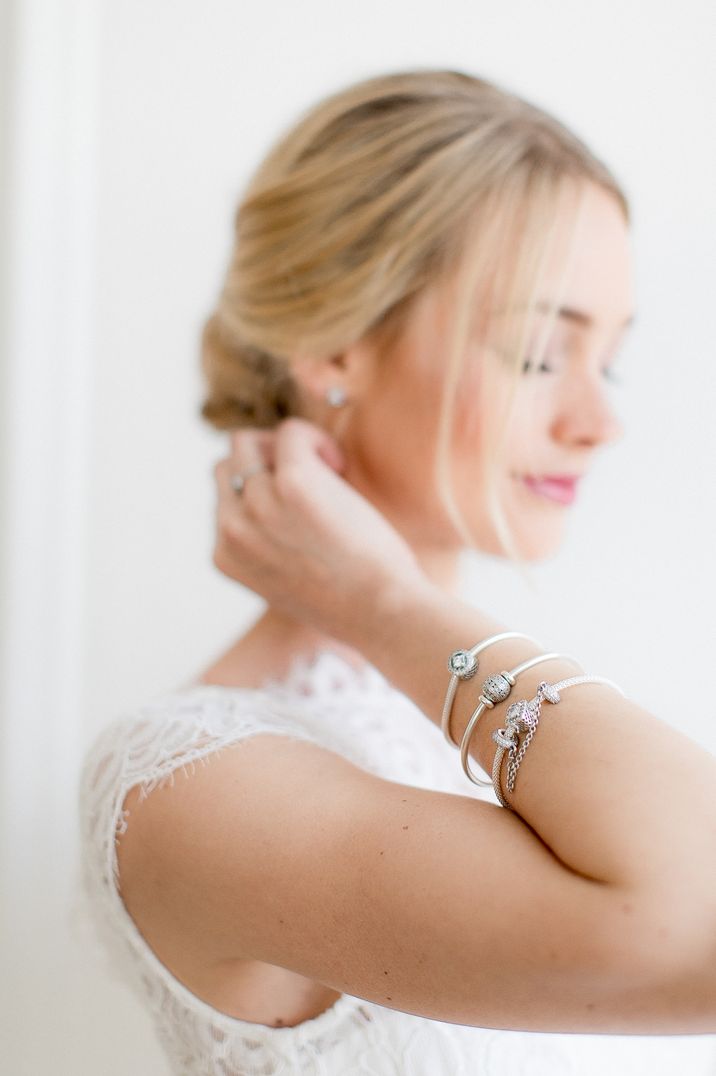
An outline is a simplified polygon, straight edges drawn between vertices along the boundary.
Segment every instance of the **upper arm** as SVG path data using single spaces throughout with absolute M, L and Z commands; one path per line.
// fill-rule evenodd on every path
M 536 1030 L 600 1030 L 599 1014 L 614 1031 L 618 1020 L 617 987 L 633 953 L 629 935 L 621 931 L 614 893 L 607 886 L 569 872 L 517 814 L 471 797 L 426 790 L 377 778 L 323 747 L 275 735 L 257 735 L 210 758 L 210 764 L 139 801 L 135 788 L 126 801 L 132 816 L 118 847 L 121 891 L 128 908 L 156 908 L 155 922 L 166 937 L 190 939 L 207 965 L 233 958 L 253 959 L 284 967 L 339 991 L 430 1018 L 471 1025 Z

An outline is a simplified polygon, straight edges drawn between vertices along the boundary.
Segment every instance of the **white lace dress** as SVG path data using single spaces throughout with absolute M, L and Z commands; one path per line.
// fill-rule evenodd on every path
M 181 768 L 187 772 L 209 754 L 260 732 L 312 741 L 339 754 L 376 775 L 415 786 L 485 798 L 497 803 L 492 789 L 479 789 L 464 778 L 456 751 L 446 744 L 439 729 L 371 665 L 358 670 L 333 652 L 324 651 L 311 661 L 299 659 L 282 682 L 271 681 L 258 690 L 192 684 L 156 698 L 135 712 L 119 718 L 102 731 L 85 757 L 81 779 L 82 876 L 86 902 L 102 948 L 115 971 L 135 989 L 148 1009 L 176 1076 L 341 1076 L 346 1073 L 373 1076 L 594 1076 L 671 1076 L 681 1070 L 696 1076 L 716 1075 L 716 1036 L 647 1037 L 534 1033 L 477 1028 L 429 1020 L 387 1008 L 347 994 L 320 1015 L 296 1026 L 276 1028 L 236 1019 L 213 1008 L 184 987 L 154 955 L 127 912 L 118 891 L 116 843 L 132 821 L 121 808 L 128 788 L 140 782 L 146 795 Z

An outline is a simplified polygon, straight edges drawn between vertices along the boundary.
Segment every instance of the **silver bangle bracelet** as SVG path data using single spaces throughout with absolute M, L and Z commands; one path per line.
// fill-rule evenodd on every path
M 500 784 L 500 776 L 505 753 L 509 754 L 507 788 L 509 792 L 514 791 L 516 774 L 539 723 L 542 703 L 544 699 L 555 705 L 560 701 L 560 690 L 586 682 L 600 683 L 612 687 L 624 696 L 624 692 L 613 681 L 601 676 L 584 675 L 565 679 L 553 684 L 544 681 L 540 683 L 537 694 L 532 700 L 521 700 L 512 704 L 507 711 L 505 728 L 494 730 L 492 735 L 497 747 L 492 769 L 492 784 L 497 798 L 503 807 L 513 809 L 505 797 Z M 519 732 L 524 730 L 527 734 L 521 745 L 517 743 Z
M 555 652 L 539 655 L 520 664 L 510 671 L 503 671 L 486 679 L 483 684 L 482 693 L 479 698 L 479 704 L 468 721 L 460 746 L 462 768 L 471 782 L 480 787 L 490 787 L 493 783 L 492 779 L 485 780 L 477 777 L 471 769 L 469 759 L 469 744 L 477 723 L 485 710 L 508 698 L 516 679 L 519 674 L 542 662 L 553 659 L 560 659 L 569 661 L 580 667 L 579 663 L 574 658 Z
M 537 647 L 542 646 L 525 633 L 508 631 L 494 635 L 482 641 L 469 650 L 455 650 L 448 659 L 447 666 L 452 675 L 448 687 L 441 719 L 441 728 L 446 741 L 453 747 L 458 748 L 458 744 L 452 737 L 450 730 L 450 718 L 454 699 L 459 681 L 470 679 L 477 673 L 479 665 L 477 655 L 494 643 L 509 638 L 523 638 L 533 642 Z

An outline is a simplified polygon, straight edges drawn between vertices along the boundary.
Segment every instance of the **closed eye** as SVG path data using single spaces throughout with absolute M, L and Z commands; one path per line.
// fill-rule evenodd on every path
M 614 384 L 623 384 L 623 377 L 615 371 L 613 367 L 605 367 L 602 372 L 605 379 Z M 532 372 L 532 360 L 528 358 L 523 361 L 522 373 L 525 374 Z M 543 362 L 538 368 L 538 372 L 551 373 L 555 372 L 553 368 Z
M 523 364 L 522 373 L 525 374 L 529 372 L 532 368 L 532 359 L 525 359 Z M 539 372 L 554 372 L 551 367 L 549 367 L 544 363 L 542 363 L 539 368 Z

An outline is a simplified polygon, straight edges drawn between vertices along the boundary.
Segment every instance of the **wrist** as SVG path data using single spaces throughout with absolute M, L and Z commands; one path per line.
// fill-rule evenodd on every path
M 397 688 L 410 698 L 425 715 L 439 725 L 450 675 L 446 661 L 454 650 L 470 648 L 481 639 L 508 630 L 505 626 L 423 577 L 415 580 L 389 579 L 371 601 L 371 611 L 356 624 L 351 644 Z M 517 643 L 517 652 L 521 661 L 524 651 Z M 502 648 L 500 661 L 508 660 Z
M 347 612 L 340 618 L 345 622 L 340 634 L 343 641 L 358 651 L 372 664 L 379 655 L 405 612 L 420 603 L 420 595 L 423 589 L 420 580 L 410 581 L 387 574 L 374 576 L 370 581 L 363 580 L 361 587 L 353 593 Z
M 352 619 L 350 644 L 390 679 L 395 680 L 396 667 L 414 668 L 414 663 L 424 661 L 425 628 L 431 637 L 437 625 L 452 625 L 460 614 L 459 610 L 470 608 L 453 596 L 448 594 L 423 574 L 408 577 L 392 575 L 379 580 L 370 593 L 365 606 L 365 615 Z

